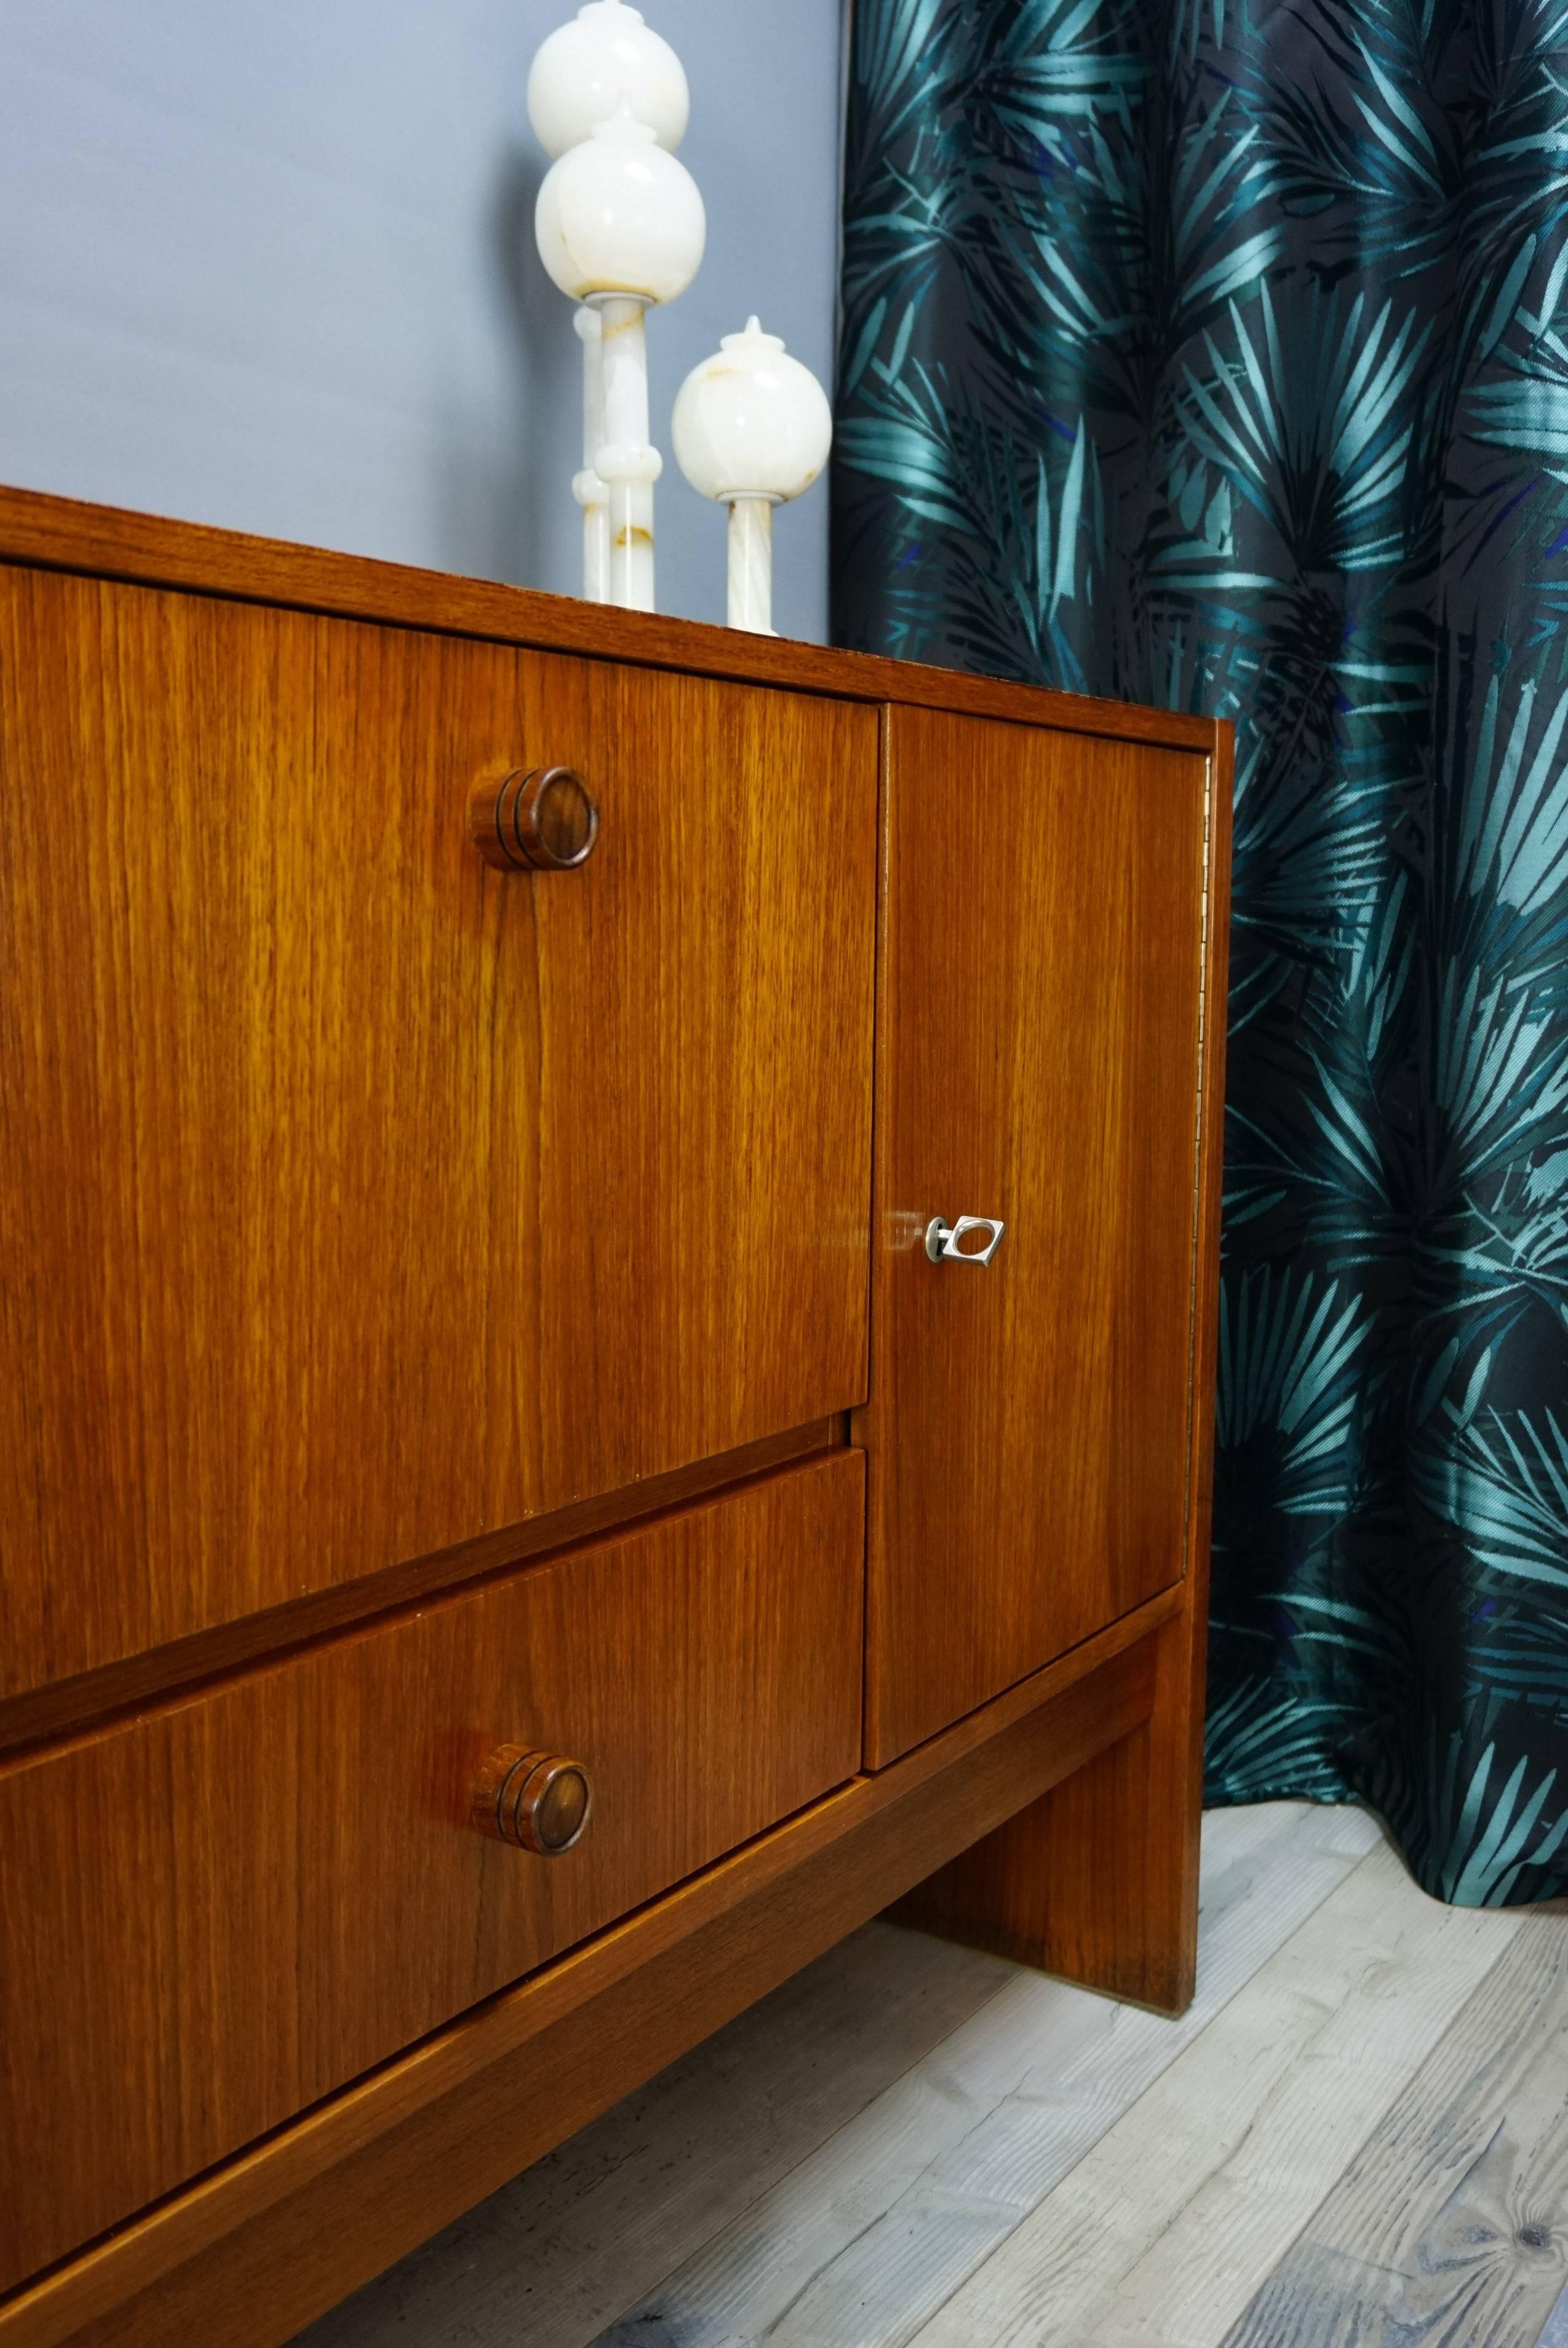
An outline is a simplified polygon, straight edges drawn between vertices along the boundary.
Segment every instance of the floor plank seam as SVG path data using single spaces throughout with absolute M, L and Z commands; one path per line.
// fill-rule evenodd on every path
M 959 2340 L 1015 2341 L 1076 2348 L 1213 2348 L 1224 2324 L 1177 2330 L 1168 2291 L 1163 2296 L 1167 2325 L 1136 2322 L 1122 2311 L 1153 2297 L 1156 2278 L 1191 2280 L 1194 2237 L 1202 2263 L 1217 2256 L 1239 2191 L 1256 2199 L 1260 2152 L 1276 2152 L 1279 2127 L 1288 2126 L 1348 2055 L 1333 2041 L 1379 2031 L 1381 1979 L 1418 1968 L 1430 1944 L 1450 1951 L 1440 1995 L 1463 2000 L 1497 1961 L 1481 1952 L 1476 1919 L 1425 1900 L 1384 1846 L 1353 1867 L 1331 1898 L 1340 1912 L 1326 1925 L 1319 1901 L 1246 1982 L 1241 2008 L 1231 1997 L 1101 2137 L 944 2300 L 942 2312 L 908 2336 L 923 2348 L 951 2348 Z M 1388 2080 L 1365 2079 L 1374 2101 L 1357 2116 L 1356 2145 L 1374 2135 L 1430 2041 L 1400 2055 Z M 1117 2235 L 1115 2260 L 1107 2260 L 1102 2218 L 1129 2177 L 1147 2172 L 1137 2203 L 1152 2230 Z M 1190 2171 L 1172 2165 L 1207 2110 L 1216 2154 Z M 1292 2240 L 1322 2196 L 1308 2175 L 1309 2199 L 1294 2225 L 1288 2203 L 1274 2214 Z M 1342 1987 L 1333 1988 L 1333 1953 L 1349 1929 Z M 1048 2319 L 1037 2312 L 1071 2274 L 1073 2288 Z M 1063 2243 L 1081 2242 L 1075 2269 L 1063 2268 Z M 1227 2098 L 1236 2105 L 1234 2137 L 1223 2118 Z M 1358 1940 L 1368 1922 L 1380 1927 L 1368 1944 Z M 1266 2077 L 1277 2047 L 1285 2068 Z M 1020 2309 L 1031 2297 L 1036 2314 L 1025 2324 Z M 1258 2272 L 1244 2285 L 1248 2297 L 1264 2274 Z M 1337 2175 L 1347 2147 L 1334 2151 Z
M 1467 1996 L 1228 2330 L 1219 2348 L 1276 2348 L 1283 2303 L 1294 2299 L 1312 2312 L 1312 2348 L 1354 2348 L 1372 2322 L 1378 2338 L 1419 2336 L 1478 2343 L 1478 2348 L 1554 2348 L 1568 2243 L 1568 1941 L 1562 1911 L 1495 1911 L 1498 1950 Z M 1521 2148 L 1509 2131 L 1537 2149 L 1532 2190 L 1548 2196 L 1542 2204 L 1521 2199 L 1516 2189 Z M 1463 2115 L 1480 2101 L 1478 2133 L 1466 2143 Z M 1455 2297 L 1437 2305 L 1445 2275 L 1453 2275 Z M 1410 2228 L 1430 2205 L 1435 2212 L 1413 2238 Z M 1366 2179 L 1375 2188 L 1363 2204 L 1358 2199 Z
M 1154 2075 L 1101 2136 L 1086 2146 L 1058 2182 L 1031 2208 L 1021 2212 L 1012 2226 L 980 2264 L 988 2264 L 1017 2232 L 1049 2204 L 1051 2196 L 1089 2159 L 1112 2129 L 1131 2123 L 1146 2098 L 1153 2094 L 1170 2066 L 1169 2063 Z M 1238 1982 L 1199 2032 L 1183 2046 L 1173 2050 L 1172 2060 L 1201 2047 L 1208 2034 L 1221 2025 L 1236 1998 L 1245 1993 L 1255 1974 Z M 1298 1921 L 1294 1931 L 1298 1931 L 1317 1914 L 1320 1909 L 1378 1856 L 1376 1847 L 1352 1866 L 1339 1882 L 1325 1891 L 1322 1899 Z M 953 2290 L 926 2319 L 920 2332 L 932 2325 L 981 2270 L 978 2267 L 956 2283 Z M 1166 2233 L 1189 2203 L 1184 2202 L 1162 2231 Z M 911 2334 L 911 2343 L 917 2343 L 921 2333 Z M 1255 2122 L 1250 2123 L 1245 2135 L 1251 2134 Z

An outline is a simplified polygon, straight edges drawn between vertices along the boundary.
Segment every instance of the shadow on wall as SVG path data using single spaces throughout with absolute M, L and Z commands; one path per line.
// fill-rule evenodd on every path
M 498 462 L 503 451 L 454 432 L 445 445 L 444 524 L 453 546 L 453 566 L 570 591 L 577 579 L 562 573 L 562 514 L 553 507 L 574 506 L 569 483 L 581 462 L 579 345 L 571 328 L 571 312 L 540 266 L 534 243 L 533 211 L 548 160 L 518 147 L 506 154 L 497 178 L 488 230 L 491 266 L 502 294 L 501 312 L 509 332 L 507 355 L 516 377 L 514 438 L 509 463 Z

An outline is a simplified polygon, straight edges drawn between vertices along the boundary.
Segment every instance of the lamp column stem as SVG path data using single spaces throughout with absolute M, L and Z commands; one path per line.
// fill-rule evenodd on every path
M 609 598 L 609 561 L 610 527 L 608 486 L 596 469 L 596 457 L 605 438 L 601 324 L 596 311 L 584 304 L 575 313 L 574 324 L 583 348 L 583 465 L 573 483 L 573 491 L 583 515 L 583 594 L 585 599 L 604 603 Z
M 649 442 L 649 404 L 643 298 L 612 294 L 598 297 L 601 337 L 605 438 L 597 455 L 596 469 L 609 489 L 608 601 L 625 609 L 654 610 L 653 486 L 661 469 L 661 458 Z
M 772 501 L 765 497 L 743 496 L 731 500 L 728 539 L 728 624 L 734 628 L 772 635 L 771 608 L 772 562 Z

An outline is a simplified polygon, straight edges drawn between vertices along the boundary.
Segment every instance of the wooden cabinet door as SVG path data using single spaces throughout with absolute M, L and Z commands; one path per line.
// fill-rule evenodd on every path
M 867 1760 L 884 1764 L 1178 1579 L 1184 1570 L 1193 1431 L 1194 1226 L 1210 766 L 1201 756 L 899 707 L 890 715 L 880 1034 L 872 1398 L 860 1424 L 870 1461 Z M 1005 1233 L 990 1264 L 928 1261 L 923 1237 L 932 1218 L 999 1217 Z
M 876 713 L 807 696 L 185 594 L 10 568 L 0 575 L 0 1695 L 65 1677 L 817 1419 L 865 1396 L 877 747 Z M 559 764 L 581 769 L 602 813 L 598 846 L 579 871 L 502 874 L 480 861 L 466 832 L 469 788 L 487 769 Z

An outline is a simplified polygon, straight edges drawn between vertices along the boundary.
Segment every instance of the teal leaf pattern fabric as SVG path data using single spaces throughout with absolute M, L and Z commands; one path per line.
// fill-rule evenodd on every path
M 845 644 L 1235 718 L 1238 767 L 1207 1788 L 1218 1803 L 1292 1794 L 1373 1803 L 1430 1892 L 1474 1905 L 1522 1901 L 1568 1890 L 1568 0 L 855 0 L 834 501 L 835 637 Z

